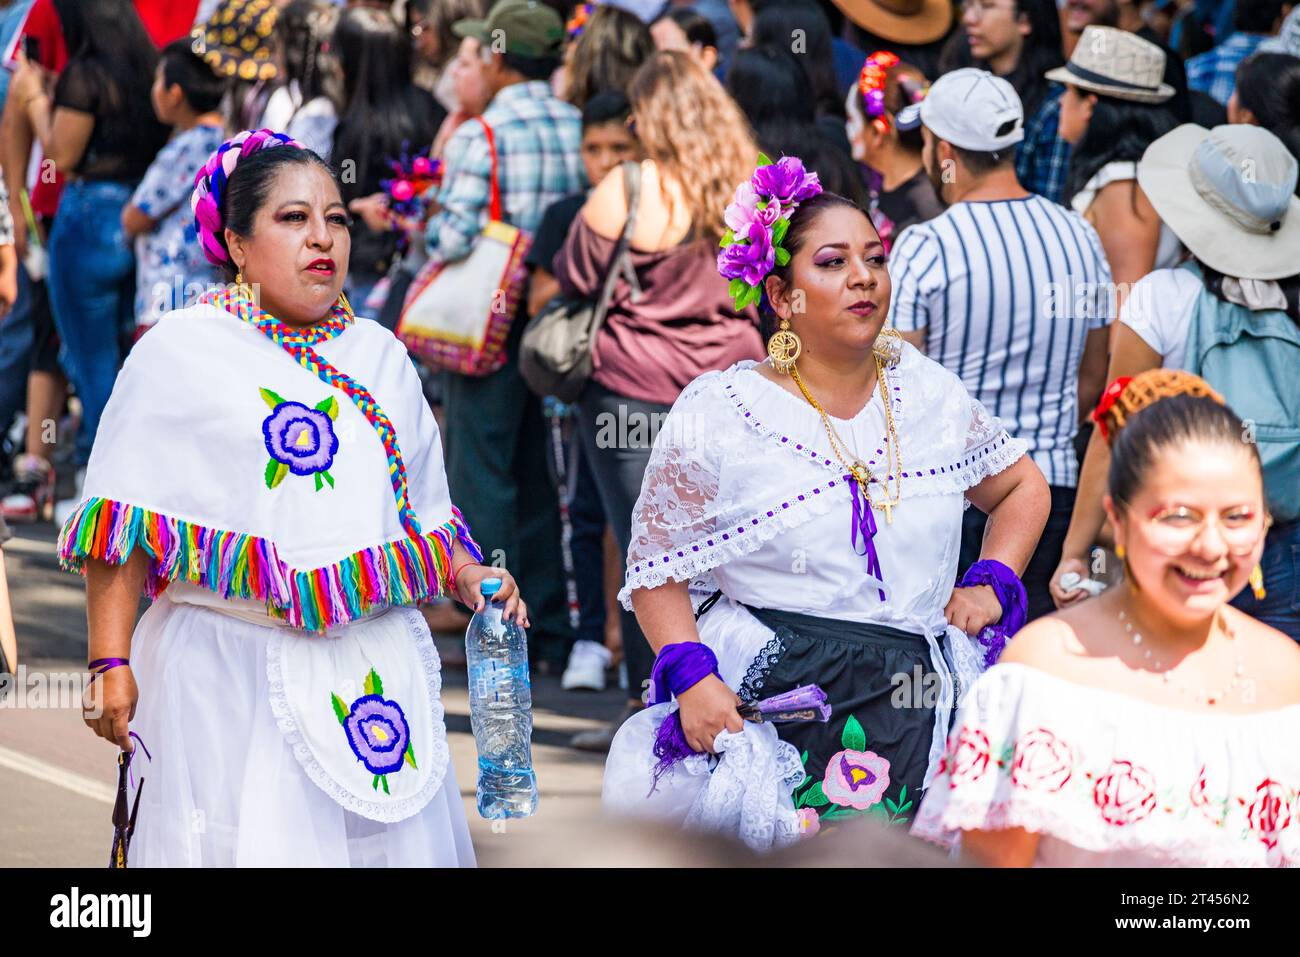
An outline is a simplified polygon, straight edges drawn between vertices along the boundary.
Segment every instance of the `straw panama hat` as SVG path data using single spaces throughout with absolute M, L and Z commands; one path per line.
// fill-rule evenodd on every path
M 1275 135 L 1257 126 L 1241 124 L 1216 126 L 1212 131 L 1193 124 L 1183 124 L 1150 144 L 1138 166 L 1138 182 L 1158 214 L 1197 259 L 1222 274 L 1241 279 L 1274 280 L 1300 274 L 1300 198 L 1294 196 L 1300 165 Z
M 1175 92 L 1172 86 L 1162 82 L 1167 58 L 1161 48 L 1127 31 L 1104 26 L 1089 26 L 1084 29 L 1067 64 L 1044 74 L 1048 80 L 1071 85 L 1090 92 L 1141 103 L 1160 103 L 1170 98 Z
M 943 38 L 954 23 L 954 12 L 951 0 L 833 0 L 834 4 L 852 22 L 868 32 L 893 43 L 912 44 L 926 44 Z

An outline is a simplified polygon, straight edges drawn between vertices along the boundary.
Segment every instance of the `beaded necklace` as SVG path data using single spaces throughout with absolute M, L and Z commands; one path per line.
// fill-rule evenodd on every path
M 344 392 L 375 430 L 385 450 L 394 495 L 403 527 L 412 538 L 422 535 L 421 527 L 409 500 L 406 469 L 393 424 L 366 387 L 333 366 L 313 350 L 310 346 L 336 338 L 356 321 L 344 297 L 333 306 L 325 319 L 306 327 L 293 326 L 277 320 L 235 289 L 224 289 L 204 294 L 202 301 L 223 309 L 259 331 L 327 385 Z

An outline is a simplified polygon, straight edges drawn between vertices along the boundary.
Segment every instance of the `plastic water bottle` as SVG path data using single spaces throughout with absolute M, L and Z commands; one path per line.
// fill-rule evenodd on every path
M 484 819 L 523 818 L 535 813 L 539 796 L 531 761 L 531 692 L 528 668 L 526 635 L 519 623 L 503 621 L 503 606 L 492 601 L 501 586 L 501 579 L 489 578 L 480 584 L 486 607 L 472 617 L 466 636 L 471 724 L 476 740 L 479 763 L 476 806 Z

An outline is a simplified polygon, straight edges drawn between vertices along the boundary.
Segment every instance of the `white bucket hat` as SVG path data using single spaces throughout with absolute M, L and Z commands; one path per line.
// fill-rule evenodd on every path
M 1263 128 L 1247 124 L 1221 125 L 1212 130 L 1186 123 L 1154 141 L 1145 152 L 1138 168 L 1137 180 L 1158 214 L 1197 259 L 1225 275 L 1242 279 L 1274 280 L 1300 274 L 1300 198 L 1294 196 L 1300 167 L 1280 139 Z
M 1141 103 L 1161 103 L 1173 96 L 1175 89 L 1163 81 L 1167 58 L 1160 47 L 1130 32 L 1112 27 L 1089 26 L 1084 29 L 1066 65 L 1049 71 L 1045 75 L 1046 79 L 1072 85 L 1091 92 Z

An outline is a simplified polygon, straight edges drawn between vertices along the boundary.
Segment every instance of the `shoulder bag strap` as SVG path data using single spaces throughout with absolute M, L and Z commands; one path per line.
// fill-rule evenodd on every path
M 640 193 L 641 169 L 640 164 L 635 162 L 626 162 L 622 165 L 628 210 L 628 215 L 621 235 L 616 246 L 593 317 L 593 331 L 602 324 L 619 275 L 623 270 L 635 224 Z M 630 280 L 635 290 L 635 274 L 633 273 Z M 639 295 L 639 288 L 634 291 Z
M 497 153 L 494 133 L 490 125 L 481 116 L 476 118 L 484 130 L 490 154 L 491 163 L 490 180 L 489 213 L 490 221 L 499 222 L 503 220 L 503 214 L 499 183 Z

